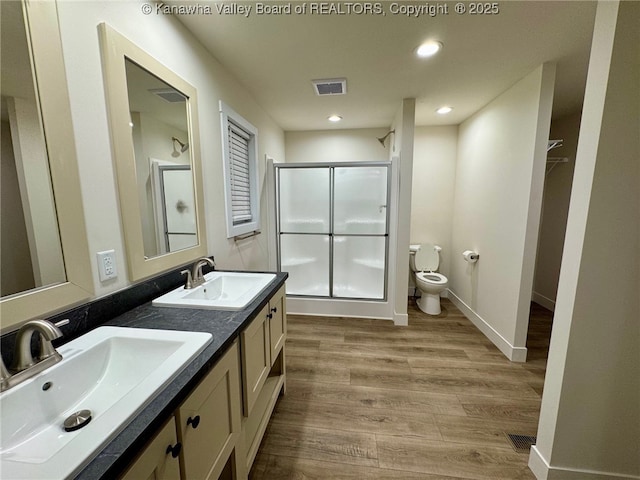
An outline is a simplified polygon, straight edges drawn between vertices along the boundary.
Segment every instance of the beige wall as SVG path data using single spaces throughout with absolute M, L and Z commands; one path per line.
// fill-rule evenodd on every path
M 386 161 L 389 157 L 389 146 L 393 139 L 387 139 L 385 148 L 377 141 L 376 137 L 381 137 L 387 133 L 389 129 L 379 128 L 377 129 L 356 129 L 309 131 L 289 131 L 285 133 L 286 161 L 295 163 L 355 161 Z
M 226 239 L 225 224 L 221 132 L 218 103 L 221 99 L 259 129 L 260 186 L 262 190 L 262 211 L 264 219 L 267 211 L 264 189 L 265 154 L 280 160 L 284 158 L 284 133 L 242 86 L 192 36 L 176 18 L 169 15 L 143 15 L 138 2 L 59 2 L 59 17 L 73 119 L 90 253 L 115 248 L 119 278 L 105 285 L 100 284 L 94 265 L 96 296 L 105 295 L 128 285 L 123 238 L 110 142 L 97 25 L 106 22 L 179 75 L 196 88 L 198 93 L 201 147 L 203 167 L 209 254 L 214 255 L 219 268 L 266 269 L 268 265 L 267 237 L 270 233 L 268 225 L 264 221 L 261 235 L 237 243 Z
M 450 276 L 450 266 L 452 254 L 451 240 L 458 132 L 458 126 L 436 126 L 432 127 L 416 127 L 415 132 L 411 208 L 411 223 L 410 244 L 430 243 L 439 245 L 443 248 L 441 254 L 440 272 L 446 276 Z
M 567 157 L 569 162 L 556 164 L 545 177 L 542 218 L 540 228 L 534 285 L 533 300 L 549 309 L 554 310 L 560 271 L 573 174 L 575 163 L 581 112 L 577 112 L 571 115 L 552 120 L 550 139 L 564 139 L 563 146 L 550 151 L 548 157 Z
M 640 478 L 640 227 L 640 62 L 640 3 L 605 1 L 598 4 L 583 111 L 554 321 L 536 446 L 532 449 L 529 465 L 539 479 L 579 479 Z
M 524 361 L 527 352 L 525 348 L 542 193 L 555 73 L 555 67 L 545 63 L 460 125 L 458 145 L 452 235 L 450 291 L 453 299 L 473 322 L 512 360 Z M 481 256 L 475 266 L 465 262 L 461 254 L 466 249 L 477 250 Z

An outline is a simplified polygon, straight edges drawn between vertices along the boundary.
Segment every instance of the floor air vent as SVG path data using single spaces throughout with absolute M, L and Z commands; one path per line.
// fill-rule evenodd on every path
M 508 437 L 514 449 L 518 453 L 529 453 L 531 446 L 536 443 L 536 436 L 531 436 L 515 434 L 507 434 Z
M 337 79 L 330 79 L 312 80 L 312 81 L 316 94 L 320 96 L 331 95 L 342 95 L 346 94 L 346 78 L 339 78 Z

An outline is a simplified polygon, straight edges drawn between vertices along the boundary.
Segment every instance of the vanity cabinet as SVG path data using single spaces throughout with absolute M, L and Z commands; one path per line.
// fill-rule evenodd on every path
M 162 480 L 204 480 L 224 478 L 244 478 L 232 473 L 239 470 L 233 462 L 236 457 L 235 451 L 241 431 L 241 404 L 239 376 L 239 352 L 237 339 L 214 367 L 194 390 L 121 478 L 123 480 L 139 480 L 143 479 Z
M 283 349 L 286 338 L 286 301 L 285 288 L 283 285 L 269 302 L 269 310 L 270 346 L 271 365 L 277 360 L 279 352 Z
M 151 479 L 158 480 L 214 480 L 228 479 L 243 480 L 247 477 L 279 395 L 285 388 L 284 347 L 286 336 L 286 317 L 285 290 L 284 285 L 269 301 L 248 325 L 207 375 L 195 388 L 122 477 L 127 480 Z
M 270 300 L 252 322 L 241 334 L 241 350 L 243 393 L 243 409 L 245 417 L 249 417 L 266 381 L 270 374 L 279 354 L 283 347 L 286 339 L 286 317 L 285 290 L 283 286 Z
M 244 415 L 242 419 L 241 450 L 244 454 L 244 467 L 249 473 L 278 397 L 285 389 L 285 371 L 284 346 L 286 339 L 286 306 L 285 287 L 281 287 L 241 336 L 241 359 L 243 375 L 243 397 Z
M 173 415 L 169 420 L 133 463 L 121 478 L 123 480 L 138 480 L 142 479 L 159 480 L 180 480 L 181 476 L 179 461 L 179 455 L 182 449 L 181 444 L 177 442 L 176 425 Z
M 269 304 L 267 304 L 245 330 L 240 334 L 241 342 L 242 380 L 243 392 L 243 411 L 245 416 L 249 415 L 261 391 L 268 376 L 271 366 L 270 346 L 269 311 Z
M 204 380 L 196 388 L 176 412 L 176 419 L 178 426 L 178 436 L 183 448 L 180 454 L 183 479 L 217 479 L 223 470 L 237 442 L 240 432 L 240 422 L 241 418 L 238 351 L 237 340 L 229 349 Z

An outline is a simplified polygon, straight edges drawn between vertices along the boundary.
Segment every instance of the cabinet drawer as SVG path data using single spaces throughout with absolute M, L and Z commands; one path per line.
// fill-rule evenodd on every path
M 232 346 L 203 381 L 198 386 L 177 411 L 178 431 L 183 447 L 181 455 L 183 478 L 193 480 L 218 478 L 234 447 L 240 431 L 240 395 L 238 353 L 237 341 Z
M 241 340 L 241 352 L 243 399 L 244 415 L 248 417 L 268 376 L 271 367 L 270 356 L 269 323 L 268 319 L 269 305 L 266 305 L 248 327 L 243 330 L 240 336 Z
M 165 425 L 155 437 L 146 447 L 140 455 L 121 478 L 123 480 L 137 480 L 141 479 L 164 480 L 180 480 L 180 469 L 178 455 L 180 448 L 177 444 L 176 425 L 173 415 Z
M 270 323 L 269 321 L 270 337 L 270 348 L 271 364 L 274 363 L 280 351 L 284 345 L 286 338 L 286 301 L 285 290 L 284 285 L 272 298 L 269 303 L 270 308 L 269 313 Z

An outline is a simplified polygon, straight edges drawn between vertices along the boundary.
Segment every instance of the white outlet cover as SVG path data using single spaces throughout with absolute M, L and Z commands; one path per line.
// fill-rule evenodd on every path
M 98 268 L 100 281 L 103 282 L 117 277 L 117 270 L 116 265 L 115 250 L 112 249 L 107 251 L 97 252 L 96 257 L 97 255 Z

